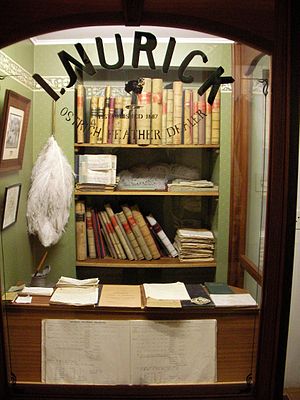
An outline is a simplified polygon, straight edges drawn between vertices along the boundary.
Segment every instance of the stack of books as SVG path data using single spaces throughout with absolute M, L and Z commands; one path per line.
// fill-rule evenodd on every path
M 125 204 L 121 206 L 121 211 L 115 213 L 110 204 L 105 204 L 104 209 L 100 210 L 89 208 L 85 209 L 85 204 L 81 201 L 76 201 L 76 222 L 77 260 L 85 260 L 87 257 L 92 258 L 104 258 L 108 256 L 117 259 L 140 260 L 145 259 L 147 260 L 158 259 L 163 256 L 174 257 L 178 255 L 173 245 L 155 218 L 151 214 L 144 217 L 137 205 L 130 207 Z
M 220 90 L 211 106 L 207 101 L 207 95 L 199 96 L 196 88 L 183 88 L 182 81 L 175 81 L 170 85 L 165 86 L 162 78 L 143 78 L 143 89 L 141 93 L 130 95 L 121 89 L 108 86 L 99 89 L 99 94 L 86 98 L 84 85 L 79 84 L 77 88 L 77 116 L 81 122 L 78 126 L 77 133 L 77 143 L 86 142 L 92 144 L 113 144 L 166 145 L 197 144 L 218 145 L 220 140 Z M 84 122 L 84 109 L 91 111 Z
M 186 262 L 203 262 L 207 262 L 214 261 L 214 256 L 215 240 L 213 234 L 210 230 L 204 229 L 177 229 L 175 239 L 174 245 L 178 252 L 179 260 Z
M 76 187 L 77 190 L 85 190 L 83 191 L 96 190 L 113 191 L 117 185 L 118 181 L 116 174 L 117 162 L 117 156 L 110 154 L 87 154 L 83 155 L 75 155 L 75 170 L 77 178 Z

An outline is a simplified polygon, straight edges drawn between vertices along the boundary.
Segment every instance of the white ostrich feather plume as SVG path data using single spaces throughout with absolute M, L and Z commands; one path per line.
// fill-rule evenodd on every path
M 57 243 L 61 237 L 68 221 L 74 183 L 74 174 L 71 167 L 62 151 L 53 136 L 51 136 L 39 155 L 33 168 L 31 178 L 31 185 L 28 196 L 27 211 L 27 218 L 28 230 L 30 234 L 37 235 L 43 246 L 48 247 Z

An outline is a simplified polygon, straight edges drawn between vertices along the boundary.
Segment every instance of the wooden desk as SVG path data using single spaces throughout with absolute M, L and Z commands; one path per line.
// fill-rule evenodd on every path
M 216 308 L 194 307 L 186 309 L 161 309 L 149 310 L 115 309 L 103 309 L 91 307 L 81 307 L 58 305 L 48 305 L 49 298 L 34 296 L 32 304 L 5 303 L 11 363 L 11 370 L 15 375 L 18 383 L 41 383 L 41 320 L 46 319 L 119 320 L 138 319 L 162 320 L 175 319 L 217 319 L 217 382 L 245 382 L 249 373 L 254 374 L 255 365 L 256 341 L 258 334 L 259 309 L 255 307 L 249 308 Z

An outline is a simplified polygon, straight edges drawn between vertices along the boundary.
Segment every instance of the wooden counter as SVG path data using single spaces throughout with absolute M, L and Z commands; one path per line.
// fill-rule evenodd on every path
M 10 351 L 11 369 L 15 375 L 18 383 L 41 383 L 41 320 L 46 319 L 119 320 L 138 319 L 162 320 L 175 319 L 217 319 L 217 382 L 245 382 L 250 373 L 254 374 L 256 350 L 256 342 L 258 331 L 259 311 L 257 307 L 245 308 L 238 307 L 232 308 L 198 307 L 192 307 L 181 309 L 155 309 L 150 310 L 132 309 L 105 309 L 97 307 L 80 307 L 60 305 L 49 305 L 49 298 L 45 297 L 34 296 L 31 304 L 6 303 L 7 326 Z

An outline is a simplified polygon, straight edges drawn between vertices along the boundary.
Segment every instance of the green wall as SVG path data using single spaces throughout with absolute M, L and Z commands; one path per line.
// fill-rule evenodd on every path
M 17 229 L 17 225 L 2 233 L 5 240 L 4 255 L 6 262 L 4 268 L 7 288 L 18 279 L 30 280 L 31 272 L 43 253 L 44 249 L 37 239 L 28 237 L 26 230 L 25 212 L 26 208 L 26 198 L 32 165 L 52 131 L 51 122 L 52 98 L 40 88 L 35 87 L 33 91 L 23 89 L 33 101 L 30 124 L 26 145 L 26 157 L 23 164 L 22 179 L 24 186 L 22 193 L 22 208 L 19 212 L 19 225 L 20 249 L 28 258 L 25 268 L 20 269 L 13 261 L 12 252 L 15 247 L 13 230 Z M 219 176 L 218 171 L 223 171 L 219 178 L 220 192 L 220 198 L 217 205 L 217 212 L 214 223 L 215 231 L 218 237 L 218 245 L 217 254 L 218 258 L 217 279 L 227 281 L 227 273 L 230 185 L 228 185 L 230 174 L 231 103 L 231 91 L 222 93 L 222 126 L 220 160 L 220 165 L 216 164 L 213 177 Z M 57 89 L 68 84 L 69 79 L 57 53 L 64 50 L 79 60 L 79 57 L 73 45 L 58 45 L 34 46 L 27 41 L 2 50 L 30 73 L 35 72 L 57 85 Z M 62 275 L 75 276 L 75 241 L 74 234 L 75 230 L 73 204 L 69 221 L 65 233 L 59 243 L 49 249 L 47 263 L 51 265 L 52 269 L 49 281 L 54 282 Z M 207 55 L 209 60 L 205 67 L 217 67 L 221 65 L 225 70 L 225 75 L 231 75 L 231 44 L 197 44 L 193 43 L 181 44 L 176 45 L 171 65 L 177 67 L 191 50 L 200 49 Z M 73 125 L 60 116 L 60 112 L 64 106 L 74 111 L 73 87 L 56 102 L 56 121 L 55 138 L 73 166 L 73 146 L 74 132 Z M 159 44 L 153 53 L 157 67 L 162 64 L 167 44 Z M 88 44 L 83 46 L 95 66 L 99 63 L 95 44 Z M 114 44 L 105 44 L 106 58 L 108 63 L 116 62 L 116 53 Z M 125 65 L 131 65 L 132 44 L 124 43 Z M 12 183 L 16 181 L 14 174 L 10 174 L 1 185 L 1 191 L 7 182 Z M 200 57 L 196 57 L 190 66 L 200 67 L 204 65 Z M 148 65 L 147 61 L 141 56 L 140 65 Z M 25 257 L 21 257 L 23 265 Z M 11 79 L 7 84 L 13 84 Z M 3 95 L 3 88 L 0 95 Z

